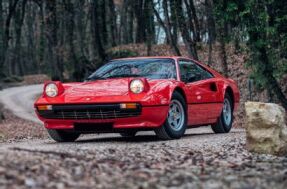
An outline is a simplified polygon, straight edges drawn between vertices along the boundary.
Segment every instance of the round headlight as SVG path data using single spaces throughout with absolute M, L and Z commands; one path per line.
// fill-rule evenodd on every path
M 46 84 L 45 90 L 45 94 L 49 97 L 54 97 L 58 95 L 58 88 L 56 84 L 52 83 L 51 83 L 47 85 Z
M 137 94 L 143 92 L 144 88 L 144 84 L 143 81 L 142 81 L 138 79 L 134 80 L 130 83 L 130 89 L 133 93 Z

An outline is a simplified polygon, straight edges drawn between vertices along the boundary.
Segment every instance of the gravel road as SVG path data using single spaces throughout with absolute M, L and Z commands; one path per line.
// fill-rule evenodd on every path
M 35 114 L 33 105 L 35 98 L 35 96 L 40 94 L 41 93 L 43 89 L 43 85 L 30 85 L 28 86 L 16 87 L 5 89 L 2 91 L 0 91 L 0 102 L 5 105 L 4 106 L 5 108 L 10 110 L 12 112 L 17 116 L 23 119 L 35 122 L 41 124 L 41 122 L 37 119 Z
M 165 141 L 158 140 L 152 132 L 145 132 L 134 138 L 123 138 L 116 134 L 94 135 L 89 135 L 82 137 L 74 143 L 56 143 L 48 139 L 24 139 L 26 140 L 0 143 L 0 188 L 118 188 L 214 188 L 251 188 L 287 188 L 287 157 L 278 157 L 267 155 L 250 154 L 245 148 L 245 129 L 233 129 L 231 133 L 214 135 L 209 127 L 188 130 L 186 136 L 179 140 Z M 9 109 L 21 106 L 15 114 L 23 118 L 34 119 L 31 106 L 32 98 L 42 86 L 31 86 L 20 88 L 12 88 L 1 92 L 1 100 Z M 13 102 L 13 98 L 24 101 L 23 103 Z M 21 91 L 26 93 L 24 96 Z

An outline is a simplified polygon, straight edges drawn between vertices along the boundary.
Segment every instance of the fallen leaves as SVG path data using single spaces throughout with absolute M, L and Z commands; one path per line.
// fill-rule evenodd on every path
M 4 142 L 11 141 L 9 142 L 16 141 L 26 139 L 43 138 L 47 138 L 47 133 L 44 127 L 38 124 L 29 121 L 23 120 L 17 117 L 10 112 L 6 110 L 4 110 L 5 120 L 4 119 L 2 123 L 0 123 L 0 142 Z

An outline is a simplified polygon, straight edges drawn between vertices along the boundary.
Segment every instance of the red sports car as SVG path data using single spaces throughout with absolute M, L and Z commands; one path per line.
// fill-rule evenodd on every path
M 233 113 L 238 106 L 239 100 L 239 91 L 237 86 L 233 80 L 225 78 L 217 72 L 202 64 L 192 59 L 181 57 L 141 57 L 137 58 L 132 58 L 112 60 L 98 69 L 83 82 L 75 83 L 47 82 L 44 86 L 44 91 L 42 95 L 35 103 L 35 109 L 39 119 L 43 121 L 51 138 L 58 142 L 75 141 L 81 134 L 88 133 L 117 132 L 126 137 L 130 137 L 135 136 L 138 131 L 154 130 L 157 136 L 162 139 L 177 139 L 183 136 L 187 128 L 203 125 L 211 125 L 214 133 L 225 133 L 229 132 L 232 126 L 233 118 Z

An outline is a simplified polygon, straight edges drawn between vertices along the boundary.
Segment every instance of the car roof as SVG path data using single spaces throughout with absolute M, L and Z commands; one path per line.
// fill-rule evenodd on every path
M 124 58 L 112 59 L 112 61 L 117 60 L 127 60 L 142 59 L 175 59 L 184 58 L 189 59 L 191 58 L 180 56 L 144 56 L 142 57 L 134 57 Z

